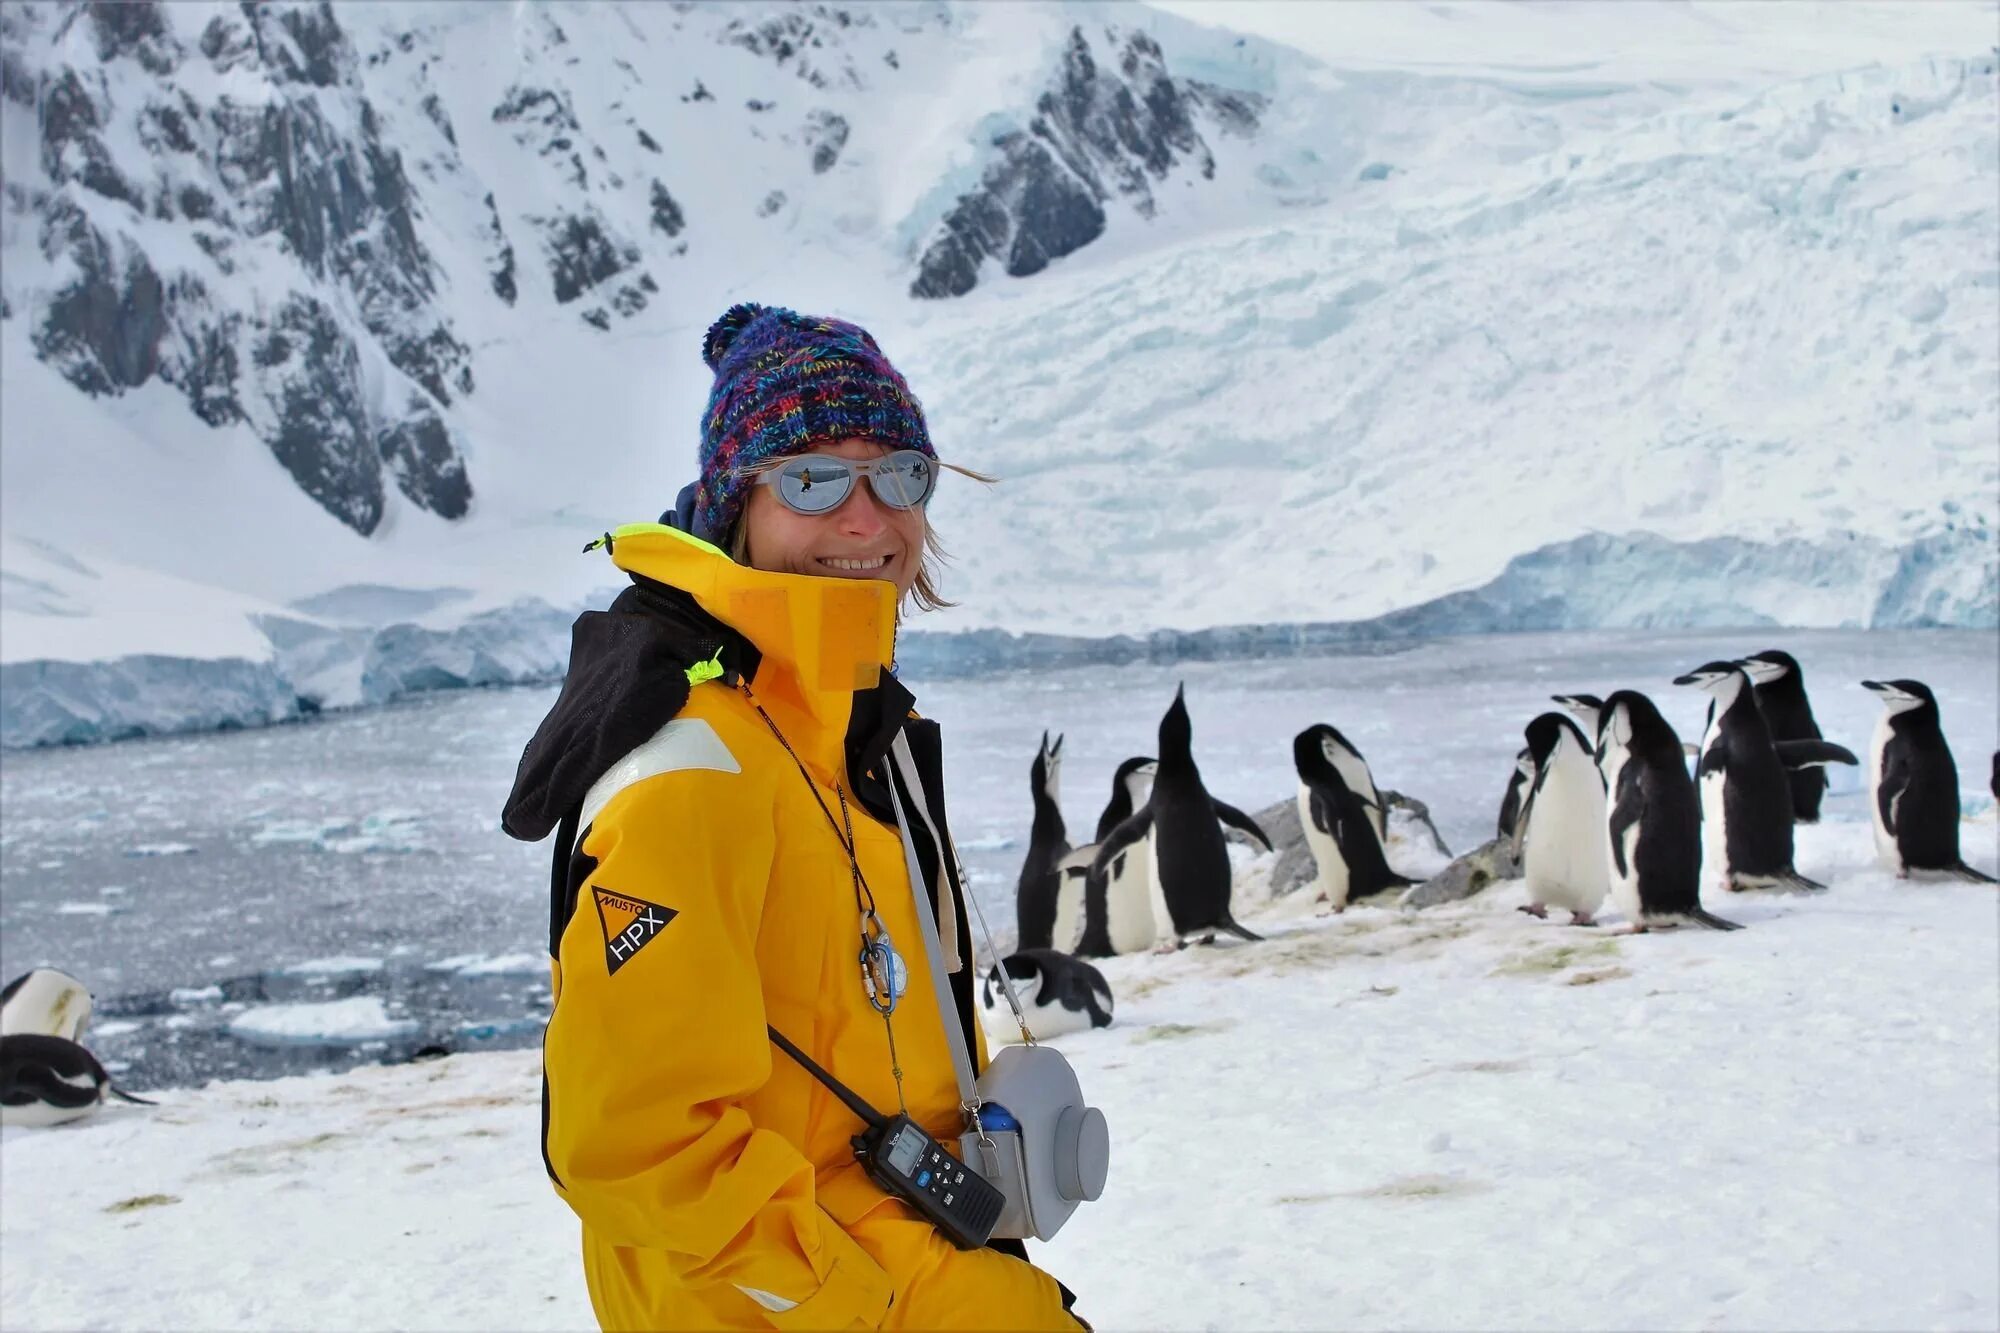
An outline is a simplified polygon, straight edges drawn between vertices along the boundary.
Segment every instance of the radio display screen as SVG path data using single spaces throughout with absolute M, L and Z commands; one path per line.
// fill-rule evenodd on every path
M 925 1144 L 924 1136 L 913 1126 L 906 1125 L 899 1133 L 887 1156 L 889 1166 L 904 1176 L 912 1175 L 922 1156 Z

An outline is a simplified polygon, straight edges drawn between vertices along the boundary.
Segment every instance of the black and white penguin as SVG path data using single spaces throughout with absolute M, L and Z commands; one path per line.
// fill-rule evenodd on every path
M 1348 904 L 1392 889 L 1405 888 L 1417 883 L 1389 868 L 1375 818 L 1380 812 L 1367 797 L 1350 787 L 1342 770 L 1341 756 L 1353 753 L 1333 727 L 1316 723 L 1295 736 L 1294 759 L 1299 781 L 1297 800 L 1302 829 L 1317 865 L 1316 894 L 1337 913 L 1344 912 Z
M 1870 757 L 1870 800 L 1876 844 L 1882 864 L 1902 878 L 1916 874 L 1949 876 L 1990 883 L 1993 879 L 1963 862 L 1959 839 L 1960 810 L 1957 767 L 1943 733 L 1934 692 L 1921 682 L 1904 679 L 1885 682 L 1864 681 L 1862 686 L 1878 694 L 1886 708 L 1873 735 Z
M 1113 1020 L 1113 996 L 1107 981 L 1095 965 L 1051 948 L 1017 951 L 987 971 L 980 994 L 981 1017 L 989 1036 L 997 1042 L 1021 1041 L 1020 1030 L 999 980 L 1000 967 L 1005 967 L 1033 1036 L 1039 1040 L 1097 1027 L 1109 1026 Z
M 36 1033 L 17 1033 L 0 1036 L 0 1125 L 47 1126 L 78 1119 L 97 1110 L 108 1095 L 140 1105 L 154 1104 L 117 1088 L 98 1060 L 83 1045 L 62 1037 Z
M 1697 768 L 1703 853 L 1711 875 L 1730 891 L 1772 887 L 1799 890 L 1823 890 L 1826 886 L 1799 874 L 1794 867 L 1793 804 L 1786 768 L 1763 717 L 1746 671 L 1734 661 L 1714 661 L 1674 679 L 1676 685 L 1701 689 L 1712 698 L 1712 711 L 1701 745 Z M 1818 762 L 1855 762 L 1852 753 L 1823 741 L 1788 741 L 1787 750 L 1802 760 L 1810 747 L 1819 753 Z
M 1063 884 L 1060 890 L 1055 944 L 1085 956 L 1098 957 L 1143 951 L 1157 942 L 1162 911 L 1155 903 L 1151 871 L 1153 855 L 1145 840 L 1126 849 L 1110 862 L 1103 877 L 1089 874 L 1098 848 L 1117 826 L 1148 802 L 1157 765 L 1151 757 L 1139 756 L 1126 759 L 1114 773 L 1111 796 L 1099 818 L 1094 843 L 1071 852 L 1062 862 Z
M 1017 883 L 1017 936 L 1020 949 L 1050 948 L 1054 938 L 1060 883 L 1059 863 L 1070 850 L 1059 802 L 1060 758 L 1063 738 L 1059 733 L 1052 744 L 1045 730 L 1030 772 L 1033 816 L 1029 846 Z
M 1524 729 L 1536 772 L 1521 815 L 1525 828 L 1522 857 L 1529 902 L 1521 910 L 1542 918 L 1551 906 L 1570 911 L 1572 924 L 1589 926 L 1609 890 L 1610 857 L 1607 842 L 1607 806 L 1604 783 L 1595 761 L 1594 747 L 1575 722 L 1559 713 L 1543 713 Z
M 1229 911 L 1233 877 L 1221 823 L 1233 824 L 1272 849 L 1270 839 L 1247 814 L 1212 797 L 1205 789 L 1191 751 L 1192 729 L 1182 687 L 1160 722 L 1157 768 L 1147 804 L 1113 830 L 1099 848 L 1090 873 L 1102 876 L 1119 853 L 1150 833 L 1157 898 L 1169 918 L 1167 934 L 1178 943 L 1199 934 L 1212 943 L 1214 930 L 1226 930 L 1250 941 L 1262 938 L 1236 922 Z
M 1506 787 L 1497 823 L 1497 836 L 1504 841 L 1515 838 L 1523 798 L 1535 775 L 1536 767 L 1531 750 L 1524 748 L 1516 754 L 1514 770 Z
M 1635 691 L 1616 691 L 1604 701 L 1596 756 L 1608 795 L 1607 830 L 1611 859 L 1610 896 L 1637 932 L 1690 922 L 1718 930 L 1741 929 L 1740 925 L 1709 914 L 1700 904 L 1701 820 L 1695 785 L 1688 774 L 1681 740 L 1648 697 Z
M 59 1037 L 72 1041 L 81 1041 L 92 1012 L 92 1001 L 88 989 L 77 979 L 55 969 L 39 968 L 17 977 L 0 990 L 0 1035 L 35 1034 Z
M 1775 742 L 1822 739 L 1822 733 L 1814 717 L 1803 682 L 1802 672 L 1794 656 L 1779 650 L 1767 650 L 1743 659 L 1740 664 L 1754 682 L 1756 700 Z M 1788 776 L 1796 822 L 1818 823 L 1821 804 L 1828 785 L 1822 765 L 1790 769 Z
M 1373 779 L 1371 770 L 1364 756 L 1342 733 L 1329 724 L 1314 724 L 1323 737 L 1325 752 L 1348 789 L 1358 795 L 1366 805 L 1369 821 L 1373 826 L 1378 839 L 1386 844 L 1386 806 Z
M 1990 789 L 1997 803 L 2000 803 L 2000 750 L 1996 750 L 1992 759 L 1992 772 L 1990 780 Z
M 1551 696 L 1552 701 L 1556 702 L 1577 718 L 1583 734 L 1590 743 L 1594 752 L 1604 702 L 1596 695 L 1578 693 Z

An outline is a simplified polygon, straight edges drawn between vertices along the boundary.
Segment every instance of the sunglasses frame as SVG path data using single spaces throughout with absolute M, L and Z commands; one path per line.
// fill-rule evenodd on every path
M 879 502 L 899 512 L 922 511 L 935 492 L 940 466 L 936 460 L 916 449 L 903 449 L 873 459 L 859 460 L 828 454 L 793 455 L 778 463 L 737 473 L 750 476 L 754 485 L 775 485 L 783 479 L 787 470 L 800 463 L 836 465 L 845 472 L 845 490 L 839 499 L 825 509 L 811 510 L 801 509 L 788 498 L 781 486 L 776 492 L 780 502 L 793 512 L 810 517 L 817 517 L 835 513 L 856 493 L 856 476 L 864 477 Z M 922 495 L 909 504 L 902 504 L 885 494 L 879 474 L 889 470 L 890 465 L 907 458 L 919 459 L 928 470 L 929 481 Z

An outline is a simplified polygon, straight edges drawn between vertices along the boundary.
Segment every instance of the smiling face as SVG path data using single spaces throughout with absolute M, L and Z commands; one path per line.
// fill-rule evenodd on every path
M 785 506 L 772 485 L 753 486 L 743 516 L 743 562 L 759 570 L 823 577 L 885 580 L 896 586 L 900 600 L 914 588 L 921 569 L 927 519 L 922 508 L 896 509 L 880 502 L 869 479 L 855 477 L 849 496 L 828 514 L 804 515 Z M 864 438 L 854 437 L 812 448 L 809 453 L 859 460 L 876 459 L 892 451 L 889 447 Z

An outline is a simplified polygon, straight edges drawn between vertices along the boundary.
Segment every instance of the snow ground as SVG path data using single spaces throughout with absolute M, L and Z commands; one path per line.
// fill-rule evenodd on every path
M 1111 1029 L 1061 1040 L 1114 1130 L 1112 1183 L 1038 1259 L 1082 1294 L 1079 1308 L 1099 1328 L 1993 1328 L 2000 1320 L 2000 898 L 1990 886 L 1898 883 L 1873 867 L 1868 827 L 1855 820 L 1801 830 L 1801 868 L 1834 884 L 1823 898 L 1759 896 L 1711 904 L 1748 929 L 1635 937 L 1545 924 L 1519 914 L 1520 884 L 1413 917 L 1364 907 L 1326 919 L 1295 898 L 1257 905 L 1260 860 L 1241 888 L 1268 943 L 1110 961 L 1119 1019 Z M 74 1127 L 0 1134 L 0 1323 L 9 1328 L 589 1328 L 573 1218 L 548 1189 L 538 1164 L 538 1064 L 532 1051 L 166 1093 L 158 1109 L 118 1106 Z M 1967 856 L 1995 868 L 1991 818 L 1966 824 Z

